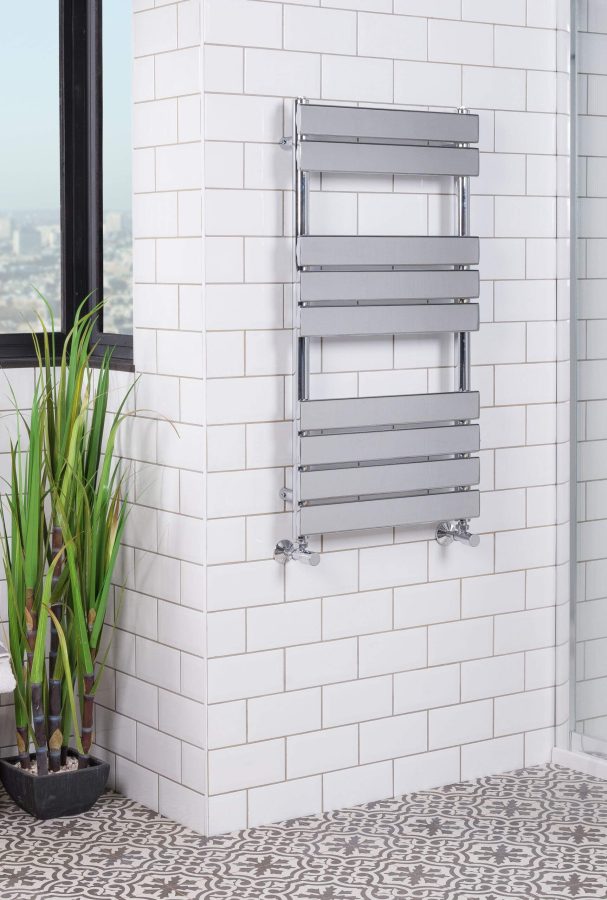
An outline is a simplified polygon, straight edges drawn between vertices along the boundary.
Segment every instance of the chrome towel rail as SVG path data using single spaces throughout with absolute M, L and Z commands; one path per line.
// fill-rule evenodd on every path
M 293 507 L 293 536 L 276 544 L 275 559 L 282 564 L 294 559 L 316 566 L 320 557 L 307 546 L 310 536 L 372 528 L 438 523 L 437 541 L 443 545 L 457 541 L 475 547 L 480 539 L 469 531 L 469 520 L 479 515 L 480 460 L 473 455 L 480 446 L 479 427 L 471 421 L 479 417 L 480 395 L 470 389 L 470 333 L 479 329 L 479 279 L 479 239 L 469 234 L 469 178 L 479 173 L 479 151 L 470 145 L 478 142 L 478 117 L 463 110 L 453 113 L 334 106 L 295 100 L 292 138 L 280 142 L 292 147 L 295 190 L 294 321 L 294 454 L 292 483 L 281 490 L 281 497 Z M 326 173 L 446 175 L 455 177 L 458 212 L 456 234 L 436 236 L 340 236 L 309 234 L 309 173 Z M 309 345 L 312 338 L 397 334 L 435 334 L 453 332 L 457 349 L 456 391 L 432 394 L 316 400 L 309 398 Z

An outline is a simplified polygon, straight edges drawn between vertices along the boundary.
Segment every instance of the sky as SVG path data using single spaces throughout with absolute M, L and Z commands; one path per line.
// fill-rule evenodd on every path
M 0 142 L 0 210 L 59 209 L 59 75 L 58 54 L 59 0 L 0 0 L 0 110 L 2 117 L 2 136 Z M 131 3 L 127 0 L 103 0 L 104 130 L 104 205 L 106 209 L 131 209 Z

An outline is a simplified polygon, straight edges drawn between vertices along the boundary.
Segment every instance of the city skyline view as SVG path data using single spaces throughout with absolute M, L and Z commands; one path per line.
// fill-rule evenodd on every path
M 0 61 L 0 81 L 12 87 L 3 93 L 3 132 L 6 137 L 0 144 L 0 335 L 38 329 L 38 315 L 50 326 L 50 316 L 37 291 L 43 295 L 51 306 L 56 324 L 60 324 L 61 294 L 59 39 L 59 0 L 25 0 L 17 5 L 0 4 L 0 30 L 8 37 Z M 132 244 L 131 197 L 132 139 L 131 115 L 132 49 L 131 4 L 120 0 L 103 0 L 103 294 L 107 304 L 104 313 L 104 330 L 115 333 L 132 333 Z M 21 74 L 18 80 L 13 79 L 17 69 Z
M 61 255 L 59 210 L 0 210 L 0 320 L 2 333 L 27 332 L 38 329 L 39 316 L 48 328 L 52 322 L 49 311 L 38 292 L 45 298 L 51 308 L 56 327 L 60 324 L 61 296 Z M 104 329 L 113 333 L 130 333 L 132 329 L 132 226 L 130 212 L 119 210 L 109 210 L 104 213 L 103 239 L 104 249 L 104 295 L 107 304 L 104 311 Z

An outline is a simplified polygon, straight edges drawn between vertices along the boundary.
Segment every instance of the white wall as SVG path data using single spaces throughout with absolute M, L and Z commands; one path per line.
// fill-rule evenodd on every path
M 557 411 L 566 414 L 566 363 L 557 367 L 557 335 L 567 348 L 568 306 L 557 312 L 557 258 L 568 250 L 557 245 L 557 154 L 569 153 L 557 122 L 557 92 L 567 81 L 557 77 L 556 3 L 462 0 L 327 0 L 298 3 L 208 0 L 205 5 L 207 336 L 208 426 L 209 825 L 211 833 L 342 806 L 549 759 L 555 736 L 555 584 L 568 560 L 557 551 L 557 480 L 567 489 L 567 470 L 557 475 Z M 289 278 L 292 251 L 290 159 L 276 144 L 290 129 L 291 97 L 298 95 L 332 101 L 443 107 L 468 106 L 481 113 L 481 177 L 473 183 L 472 231 L 481 234 L 482 328 L 473 343 L 473 382 L 482 394 L 482 546 L 438 548 L 429 529 L 391 529 L 325 538 L 321 565 L 315 571 L 291 563 L 284 574 L 271 559 L 274 541 L 290 533 L 289 516 L 276 497 L 290 459 L 290 385 Z M 312 199 L 312 229 L 336 232 L 435 233 L 453 218 L 448 183 L 415 181 L 324 177 Z M 450 342 L 401 339 L 357 342 L 345 351 L 327 341 L 316 356 L 312 390 L 316 397 L 450 389 L 452 381 Z M 566 549 L 567 511 L 561 488 L 559 514 Z M 560 430 L 560 460 L 566 459 L 568 434 Z

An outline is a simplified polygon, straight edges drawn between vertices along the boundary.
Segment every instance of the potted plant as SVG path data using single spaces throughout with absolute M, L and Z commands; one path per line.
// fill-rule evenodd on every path
M 56 366 L 54 335 L 43 328 L 42 346 L 34 335 L 39 365 L 29 417 L 17 410 L 22 435 L 11 444 L 11 482 L 2 513 L 4 564 L 7 582 L 10 657 L 15 680 L 14 699 L 17 757 L 0 760 L 0 781 L 17 804 L 40 819 L 75 814 L 90 809 L 105 787 L 110 767 L 89 754 L 93 738 L 94 699 L 106 660 L 98 656 L 112 579 L 125 523 L 126 509 L 120 462 L 113 457 L 118 429 L 123 420 L 128 391 L 115 414 L 108 415 L 109 352 L 96 372 L 91 365 L 91 342 L 96 310 L 84 314 L 81 306 Z

